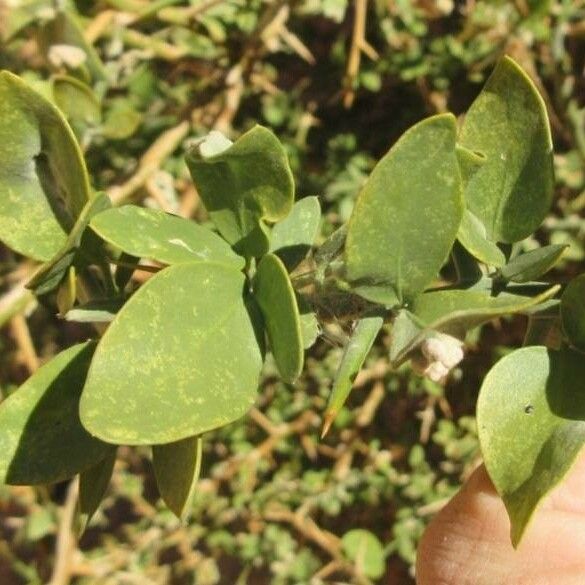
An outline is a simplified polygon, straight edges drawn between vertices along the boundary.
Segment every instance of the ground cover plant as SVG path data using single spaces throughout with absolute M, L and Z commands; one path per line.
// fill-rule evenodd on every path
M 95 134 L 97 91 L 109 74 L 77 29 L 77 16 L 67 10 L 40 16 L 39 44 L 67 70 L 44 80 L 1 74 L 2 204 L 0 238 L 17 253 L 42 264 L 26 282 L 40 304 L 58 313 L 62 323 L 81 324 L 83 341 L 59 352 L 1 404 L 4 483 L 20 485 L 58 483 L 80 473 L 77 527 L 83 529 L 105 493 L 119 450 L 124 461 L 132 460 L 125 446 L 151 446 L 156 488 L 169 508 L 181 518 L 197 509 L 198 479 L 208 431 L 229 441 L 219 429 L 241 418 L 255 404 L 263 360 L 273 386 L 279 376 L 299 402 L 295 424 L 276 425 L 255 408 L 251 415 L 271 437 L 267 452 L 292 433 L 320 433 L 320 424 L 302 397 L 304 352 L 321 337 L 343 347 L 333 358 L 310 357 L 310 370 L 331 368 L 330 374 L 316 375 L 321 394 L 332 391 L 320 409 L 325 430 L 344 427 L 353 414 L 344 405 L 364 363 L 375 358 L 383 378 L 407 376 L 410 368 L 425 376 L 435 404 L 441 404 L 442 384 L 461 361 L 480 325 L 499 317 L 520 313 L 527 316 L 526 348 L 510 353 L 487 374 L 478 401 L 478 432 L 485 463 L 511 514 L 513 543 L 518 543 L 539 501 L 562 478 L 582 445 L 578 384 L 583 370 L 583 276 L 557 287 L 540 277 L 577 250 L 560 241 L 544 246 L 525 244 L 549 214 L 554 188 L 552 143 L 545 101 L 526 73 L 511 58 L 502 56 L 460 123 L 449 112 L 430 116 L 407 130 L 369 173 L 370 162 L 351 160 L 335 187 L 356 206 L 337 208 L 337 218 L 323 217 L 320 203 L 335 195 L 295 198 L 294 174 L 304 174 L 299 154 L 263 125 L 233 135 L 233 143 L 218 129 L 177 149 L 190 130 L 184 120 L 162 133 L 158 150 L 177 152 L 176 169 L 183 154 L 209 224 L 203 225 L 167 212 L 169 183 L 151 181 L 162 154 L 149 151 L 128 183 L 103 194 L 100 171 L 90 181 L 87 166 L 95 158 L 121 157 L 99 140 L 125 140 L 123 124 L 132 120 L 132 104 L 112 103 L 108 122 Z M 357 581 L 380 578 L 389 569 L 385 559 L 396 552 L 410 562 L 423 523 L 405 511 L 402 539 L 400 518 L 395 519 L 393 545 L 384 549 L 369 523 L 349 527 L 339 542 L 279 506 L 268 515 L 276 523 L 289 523 L 333 558 L 319 575 L 319 561 L 308 551 L 294 570 L 289 559 L 282 582 L 344 571 Z M 416 478 L 400 479 L 381 450 L 375 465 L 385 479 L 376 487 L 342 469 L 337 488 L 370 500 L 387 489 L 418 499 Z M 319 488 L 321 468 L 305 463 L 285 475 L 303 479 L 302 489 L 326 499 L 327 490 Z M 460 427 L 467 436 L 467 456 L 475 452 L 474 430 L 464 421 L 438 429 L 433 441 L 452 445 Z M 207 548 L 232 551 L 245 560 L 245 544 L 224 531 L 205 539 Z M 123 204 L 144 184 L 162 209 Z M 434 482 L 413 447 L 408 464 L 420 471 L 422 493 Z M 23 289 L 7 313 L 11 319 L 33 298 Z M 380 447 L 371 442 L 355 452 L 375 459 Z M 198 570 L 213 582 L 214 562 L 200 562 Z M 385 388 L 373 385 L 370 404 L 381 404 Z M 343 94 L 346 106 L 355 98 L 355 78 Z M 286 399 L 280 408 L 270 405 L 277 422 L 287 410 Z M 316 452 L 316 437 L 303 445 L 308 455 Z M 81 63 L 66 61 L 75 57 L 74 47 L 86 55 Z M 366 404 L 359 427 L 369 427 Z M 136 5 L 138 22 L 151 18 Z M 239 574 L 245 579 L 255 567 L 252 562 Z M 275 530 L 273 544 L 283 543 L 283 533 Z M 262 543 L 249 542 L 254 557 Z M 91 330 L 92 323 L 97 342 L 85 340 Z M 250 480 L 262 493 L 262 479 Z M 193 189 L 184 175 L 183 189 Z M 320 356 L 317 344 L 309 356 Z

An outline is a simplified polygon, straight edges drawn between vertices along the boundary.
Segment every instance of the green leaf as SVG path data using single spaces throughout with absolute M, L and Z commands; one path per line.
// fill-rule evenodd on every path
M 556 300 L 554 301 L 548 301 L 533 310 L 527 311 L 528 317 L 528 321 L 523 342 L 523 346 L 536 345 L 544 345 L 551 349 L 560 349 L 562 346 L 563 338 L 561 321 L 559 317 L 560 305 L 560 301 Z
M 471 178 L 486 162 L 486 158 L 483 154 L 472 151 L 457 143 L 456 148 L 456 152 L 460 169 L 463 185 L 466 186 Z
M 425 293 L 416 298 L 410 309 L 424 329 L 398 352 L 393 362 L 395 366 L 400 363 L 433 332 L 437 331 L 460 337 L 470 330 L 492 319 L 510 314 L 524 312 L 546 301 L 555 295 L 559 290 L 560 286 L 554 286 L 533 297 L 507 292 L 502 292 L 492 297 L 491 291 L 480 288 L 476 289 L 451 289 Z
M 336 374 L 324 417 L 323 436 L 326 434 L 332 423 L 345 402 L 351 391 L 353 383 L 363 364 L 384 322 L 384 317 L 376 313 L 371 315 L 367 315 L 358 320 L 345 347 L 344 353 Z
M 303 341 L 303 348 L 306 350 L 313 346 L 321 332 L 321 328 L 312 304 L 307 298 L 295 293 L 300 316 L 301 333 Z
M 356 567 L 359 573 L 372 579 L 380 579 L 384 574 L 386 570 L 386 565 L 384 548 L 376 535 L 367 530 L 361 529 L 353 529 L 344 534 L 341 541 L 343 551 L 345 555 Z
M 564 332 L 573 346 L 580 351 L 585 351 L 585 274 L 582 274 L 570 282 L 564 291 L 561 300 L 561 318 Z
M 189 513 L 197 481 L 199 477 L 202 459 L 202 440 L 201 435 L 184 439 L 180 441 L 162 445 L 153 445 L 153 465 L 156 479 L 160 494 L 166 505 L 182 521 Z
M 21 78 L 34 90 L 59 108 L 77 134 L 82 133 L 89 126 L 98 126 L 101 120 L 101 104 L 96 95 L 90 87 L 75 77 L 59 74 L 51 76 L 48 80 L 39 79 L 36 75 L 26 71 Z
M 505 504 L 511 521 L 511 535 L 513 546 L 518 545 L 534 512 L 541 501 L 566 475 L 585 442 L 585 361 L 582 355 L 570 350 L 555 352 L 541 346 L 533 346 L 520 349 L 500 360 L 484 379 L 477 405 L 479 435 L 483 457 L 489 474 Z
M 0 27 L 0 39 L 6 43 L 11 40 L 16 35 L 35 21 L 46 8 L 46 0 L 21 0 L 20 2 L 11 4 L 8 10 L 3 11 L 3 18 L 2 27 Z
M 101 129 L 101 134 L 106 138 L 112 140 L 125 140 L 135 134 L 143 121 L 144 116 L 136 110 L 136 106 L 129 100 L 123 98 L 119 98 L 110 106 Z
M 73 308 L 77 297 L 77 275 L 75 267 L 71 266 L 66 273 L 66 277 L 60 285 L 57 291 L 56 298 L 56 303 L 58 310 L 58 315 L 62 317 Z
M 281 260 L 275 254 L 267 254 L 260 262 L 254 278 L 253 286 L 254 296 L 264 316 L 271 349 L 279 371 L 283 379 L 288 382 L 294 382 L 302 371 L 304 358 L 303 343 L 299 311 L 294 290 L 285 267 Z
M 321 208 L 317 197 L 307 197 L 295 203 L 290 214 L 274 226 L 271 235 L 270 251 L 278 255 L 281 259 L 289 272 L 293 270 L 307 255 L 313 245 L 319 229 L 321 220 Z
M 86 66 L 93 79 L 98 80 L 108 80 L 108 73 L 92 45 L 88 43 L 85 37 L 84 31 L 75 14 L 67 10 L 57 13 L 54 19 L 47 22 L 40 32 L 40 41 L 45 51 L 49 50 L 51 46 L 58 45 L 65 45 L 78 48 L 85 54 L 85 60 L 82 66 Z M 78 69 L 75 67 L 68 67 L 71 69 Z
M 50 261 L 41 266 L 28 283 L 27 288 L 34 290 L 37 295 L 43 295 L 55 289 L 63 279 L 70 266 L 74 263 L 75 258 L 80 248 L 85 230 L 93 216 L 111 207 L 110 201 L 106 193 L 98 193 L 87 202 L 66 240 L 64 245 Z
M 484 272 L 477 259 L 458 241 L 456 241 L 451 251 L 451 256 L 457 277 L 458 284 L 464 286 L 470 283 L 472 284 L 482 280 L 484 277 Z
M 254 296 L 249 290 L 244 295 L 244 303 L 249 314 L 253 326 L 256 339 L 260 352 L 263 363 L 266 355 L 266 329 L 264 317 L 260 308 Z
M 66 237 L 90 196 L 90 187 L 83 157 L 73 133 L 59 110 L 19 78 L 11 73 L 5 71 L 0 73 L 0 239 L 13 249 L 26 256 L 43 261 L 49 260 L 65 245 Z
M 92 467 L 80 473 L 79 482 L 79 492 L 76 523 L 76 531 L 79 536 L 83 533 L 100 505 L 103 499 L 112 476 L 117 453 L 117 448 L 111 446 L 110 450 L 104 458 Z
M 466 329 L 474 328 L 487 320 L 508 314 L 520 312 L 547 300 L 556 294 L 560 287 L 557 285 L 550 288 L 542 294 L 532 297 L 502 292 L 494 296 L 479 290 L 450 290 L 430 292 L 419 296 L 412 305 L 411 310 L 421 322 L 432 325 L 436 330 L 448 330 L 451 324 L 461 325 Z
M 228 244 L 212 231 L 184 218 L 168 214 L 160 210 L 148 209 L 132 205 L 127 205 L 122 207 L 108 210 L 94 217 L 91 222 L 91 228 L 104 240 L 127 254 L 137 257 L 148 258 L 167 264 L 173 264 L 189 262 L 218 262 L 239 270 L 243 268 L 245 263 L 243 258 L 235 254 Z
M 417 339 L 425 326 L 420 322 L 416 316 L 406 309 L 401 309 L 398 313 L 392 325 L 391 333 L 390 356 L 390 360 L 392 363 Z
M 505 255 L 495 243 L 487 239 L 487 232 L 485 227 L 481 221 L 470 211 L 466 208 L 461 222 L 457 236 L 459 241 L 469 253 L 482 262 L 490 266 L 500 267 L 504 265 L 506 261 Z
M 400 301 L 393 287 L 380 285 L 376 286 L 370 286 L 366 285 L 354 286 L 350 286 L 350 292 L 369 301 L 383 306 L 387 308 L 393 308 L 400 304 Z
M 23 313 L 27 314 L 30 309 L 35 308 L 37 304 L 34 295 L 28 290 L 19 284 L 6 293 L 2 302 L 0 302 L 0 327 L 2 327 L 15 316 Z
M 262 358 L 251 319 L 243 302 L 244 275 L 236 269 L 213 263 L 186 263 L 171 266 L 159 272 L 145 283 L 129 300 L 110 325 L 98 345 L 81 399 L 80 414 L 83 425 L 93 434 L 110 443 L 135 445 L 160 444 L 176 441 L 226 425 L 243 416 L 254 401 L 262 362 Z
M 419 123 L 406 132 L 374 169 L 359 196 L 349 223 L 345 252 L 348 280 L 358 284 L 391 286 L 401 301 L 410 299 L 422 291 L 436 276 L 444 263 L 455 240 L 463 212 L 462 185 L 455 147 L 456 131 L 455 118 L 450 114 L 433 116 Z
M 101 104 L 92 89 L 77 79 L 69 76 L 60 75 L 53 78 L 53 91 L 54 101 L 72 124 L 81 124 L 89 126 L 97 126 L 101 121 Z
M 470 179 L 465 191 L 466 203 L 469 209 L 485 226 L 488 239 L 494 242 L 517 242 L 532 234 L 540 224 L 550 208 L 554 184 L 553 171 L 552 144 L 545 104 L 530 79 L 512 59 L 504 57 L 499 63 L 465 117 L 459 141 L 467 149 L 484 154 L 487 160 Z
M 105 323 L 113 321 L 117 314 L 123 306 L 123 299 L 106 299 L 100 300 L 98 299 L 84 304 L 69 310 L 64 317 L 66 321 L 84 323 Z
M 42 508 L 33 509 L 26 517 L 25 529 L 23 532 L 23 537 L 29 542 L 36 542 L 50 535 L 55 535 L 57 524 L 54 511 L 47 507 L 40 507 Z M 35 578 L 32 582 L 36 582 Z
M 78 412 L 80 396 L 95 345 L 90 342 L 74 346 L 60 353 L 36 372 L 16 391 L 0 404 L 0 482 L 15 485 L 34 485 L 58 482 L 69 478 L 93 465 L 103 457 L 110 447 L 90 436 L 80 424 Z
M 232 144 L 224 138 L 220 140 L 217 132 L 212 133 L 188 153 L 186 160 L 195 184 L 209 214 L 222 236 L 239 252 L 247 256 L 261 257 L 269 250 L 269 242 L 264 221 L 276 222 L 285 218 L 291 210 L 294 202 L 294 186 L 292 174 L 284 148 L 272 132 L 261 126 L 255 126 Z
M 517 256 L 499 270 L 499 276 L 506 281 L 512 281 L 520 283 L 528 282 L 536 279 L 550 270 L 559 261 L 569 245 L 549 245 Z
M 303 342 L 303 348 L 308 349 L 314 345 L 320 333 L 320 326 L 315 313 L 311 312 L 301 313 L 300 318 L 301 333 Z
M 342 252 L 345 244 L 347 233 L 347 225 L 344 224 L 330 235 L 316 251 L 314 258 L 316 266 L 315 280 L 321 284 L 323 284 L 328 269 L 331 264 Z

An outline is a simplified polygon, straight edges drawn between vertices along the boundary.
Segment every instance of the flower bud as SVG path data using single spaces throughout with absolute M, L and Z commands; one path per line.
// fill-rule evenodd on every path
M 421 346 L 421 350 L 430 363 L 436 361 L 441 362 L 449 371 L 462 361 L 464 354 L 461 341 L 454 337 L 441 333 L 437 333 L 436 335 L 425 340 Z
M 458 339 L 449 335 L 441 333 L 436 333 L 431 337 L 427 338 L 421 345 L 421 353 L 416 354 L 411 360 L 411 365 L 413 369 L 418 375 L 425 376 L 435 382 L 439 382 L 444 379 L 455 366 L 460 363 L 464 356 L 463 343 Z

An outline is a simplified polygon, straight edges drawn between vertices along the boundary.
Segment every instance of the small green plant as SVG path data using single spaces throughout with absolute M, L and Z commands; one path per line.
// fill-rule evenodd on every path
M 107 486 L 119 445 L 152 445 L 153 468 L 162 498 L 179 518 L 187 514 L 200 470 L 203 434 L 241 418 L 254 402 L 265 354 L 270 351 L 283 381 L 293 384 L 303 371 L 304 351 L 314 343 L 323 322 L 335 317 L 350 333 L 324 416 L 324 433 L 337 417 L 379 332 L 385 328 L 392 340 L 388 358 L 393 368 L 409 361 L 417 372 L 441 382 L 464 357 L 466 333 L 497 316 L 518 313 L 528 314 L 526 346 L 500 360 L 485 378 L 478 404 L 479 437 L 487 468 L 506 505 L 512 521 L 512 541 L 517 545 L 539 501 L 562 479 L 585 441 L 585 394 L 579 394 L 585 370 L 585 276 L 578 277 L 563 290 L 538 279 L 560 260 L 567 246 L 553 244 L 520 255 L 517 244 L 537 230 L 551 206 L 553 191 L 552 145 L 545 106 L 529 78 L 509 57 L 501 60 L 460 125 L 451 113 L 433 116 L 410 128 L 378 163 L 359 194 L 349 222 L 315 248 L 321 221 L 319 199 L 310 196 L 296 202 L 293 178 L 284 148 L 272 132 L 257 125 L 233 143 L 217 131 L 192 144 L 185 159 L 214 228 L 210 228 L 157 210 L 128 205 L 115 208 L 105 194 L 93 191 L 78 141 L 60 109 L 57 85 L 42 93 L 8 71 L 0 74 L 0 239 L 17 252 L 42 263 L 28 287 L 64 320 L 93 323 L 99 338 L 69 348 L 57 355 L 0 405 L 0 482 L 19 485 L 46 484 L 80 475 L 79 515 L 83 527 L 98 507 Z M 367 563 L 372 576 L 379 573 L 379 559 L 363 556 L 364 536 L 355 532 L 344 537 L 344 546 L 357 563 Z M 154 273 L 136 290 L 130 279 L 135 270 Z M 80 92 L 81 81 L 70 86 Z

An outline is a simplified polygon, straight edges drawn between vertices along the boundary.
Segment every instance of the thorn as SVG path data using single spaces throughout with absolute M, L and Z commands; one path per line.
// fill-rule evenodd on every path
M 319 438 L 323 439 L 326 435 L 330 429 L 331 426 L 334 421 L 336 414 L 337 413 L 331 412 L 327 412 L 324 417 L 323 425 L 321 435 L 321 437 Z

